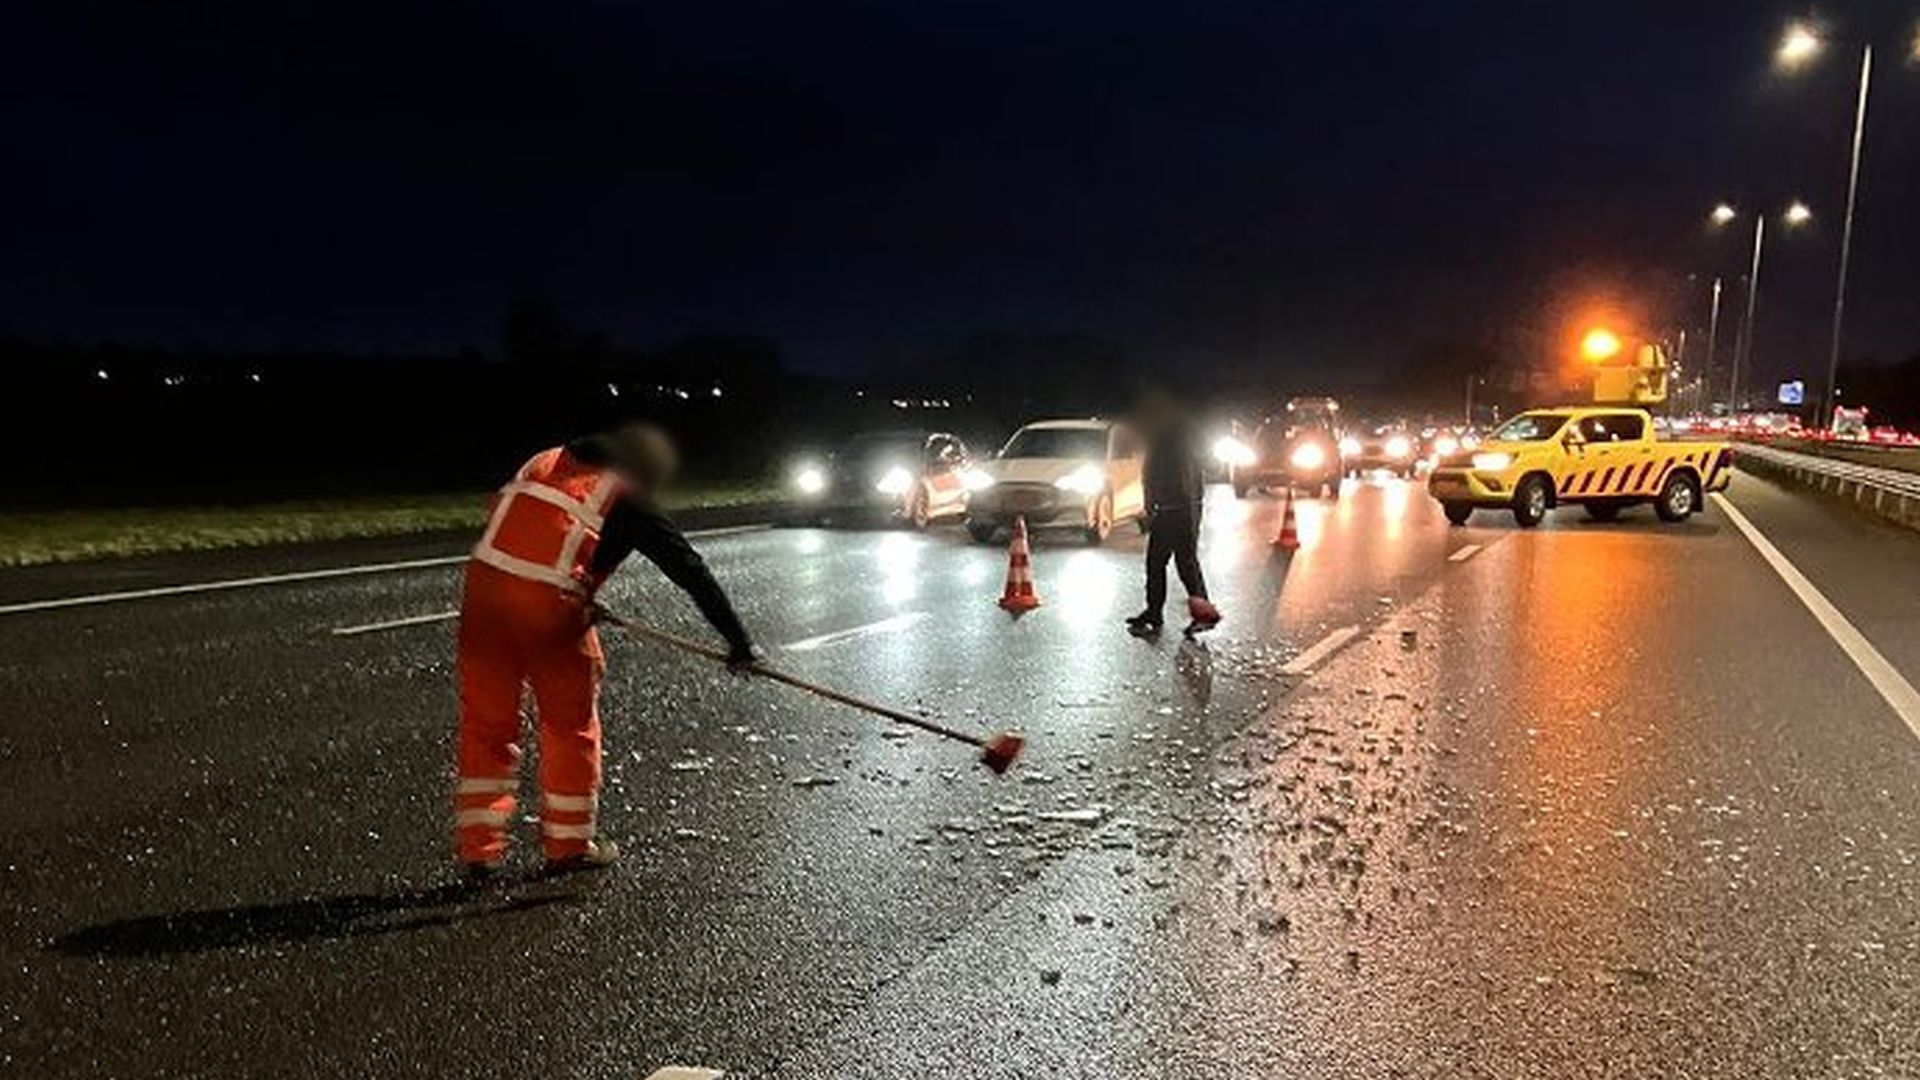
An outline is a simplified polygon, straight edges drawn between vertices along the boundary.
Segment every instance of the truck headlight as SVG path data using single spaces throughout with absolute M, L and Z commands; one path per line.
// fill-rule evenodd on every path
M 1212 443 L 1212 452 L 1217 460 L 1228 466 L 1241 467 L 1252 465 L 1257 459 L 1253 450 L 1242 442 L 1229 436 L 1223 436 Z
M 1396 435 L 1387 439 L 1384 446 L 1385 452 L 1390 458 L 1403 459 L 1411 455 L 1412 447 L 1410 440 L 1406 436 Z
M 904 467 L 896 465 L 885 470 L 876 483 L 876 490 L 883 494 L 897 496 L 905 494 L 913 484 L 912 474 Z
M 1322 467 L 1326 461 L 1326 452 L 1319 444 L 1309 442 L 1296 447 L 1289 456 L 1289 463 L 1295 469 L 1309 471 Z
M 814 465 L 805 465 L 796 469 L 793 475 L 793 484 L 801 494 L 809 496 L 819 495 L 827 486 L 827 477 L 823 469 Z
M 1340 440 L 1338 446 L 1340 452 L 1343 456 L 1350 457 L 1358 456 L 1362 451 L 1363 447 L 1358 439 L 1348 435 Z
M 994 486 L 996 482 L 994 477 L 982 470 L 975 468 L 968 468 L 962 474 L 962 483 L 969 492 L 976 492 L 983 491 Z
M 1103 469 L 1096 465 L 1088 464 L 1077 468 L 1055 481 L 1055 486 L 1059 489 L 1083 496 L 1091 496 L 1100 492 L 1106 486 L 1106 475 Z
M 1471 460 L 1473 469 L 1481 471 L 1496 472 L 1505 470 L 1511 466 L 1514 459 L 1512 454 L 1500 452 L 1473 453 Z

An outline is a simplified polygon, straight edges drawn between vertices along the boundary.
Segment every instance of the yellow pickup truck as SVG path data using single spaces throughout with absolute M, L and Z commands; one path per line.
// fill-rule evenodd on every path
M 1556 506 L 1579 503 L 1594 520 L 1611 520 L 1627 507 L 1650 502 L 1663 522 L 1680 522 L 1702 507 L 1705 494 L 1724 489 L 1730 480 L 1733 451 L 1726 443 L 1658 441 L 1650 414 L 1638 409 L 1578 406 L 1534 410 L 1515 415 L 1471 452 L 1458 452 L 1441 460 L 1430 475 L 1429 488 L 1452 524 L 1463 525 L 1475 509 L 1510 509 L 1520 527 L 1535 527 Z

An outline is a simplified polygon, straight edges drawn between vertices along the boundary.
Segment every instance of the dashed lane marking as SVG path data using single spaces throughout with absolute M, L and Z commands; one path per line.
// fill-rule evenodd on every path
M 1482 549 L 1483 545 L 1476 543 L 1471 543 L 1462 546 L 1447 557 L 1449 562 L 1464 562 Z
M 1920 737 L 1920 692 L 1878 650 L 1758 528 L 1722 494 L 1714 493 L 1711 498 L 1792 591 L 1916 737 Z
M 0 605 L 0 616 L 210 592 L 451 566 L 465 562 L 469 555 L 460 555 L 291 572 L 49 599 Z M 770 527 L 764 523 L 688 532 L 689 538 L 710 538 L 764 530 Z
M 1359 626 L 1346 626 L 1332 631 L 1319 641 L 1298 655 L 1280 669 L 1282 676 L 1303 676 L 1311 672 L 1314 667 L 1337 651 L 1361 632 Z
M 880 633 L 885 633 L 907 628 L 927 618 L 927 613 L 922 611 L 912 611 L 874 622 L 793 642 L 783 647 L 786 651 L 805 652 Z
M 723 1071 L 703 1068 L 680 1066 L 667 1066 L 659 1069 L 649 1075 L 645 1080 L 720 1080 L 724 1075 Z
M 446 621 L 459 618 L 459 611 L 442 612 L 348 627 L 335 627 L 330 632 L 336 636 L 350 636 Z

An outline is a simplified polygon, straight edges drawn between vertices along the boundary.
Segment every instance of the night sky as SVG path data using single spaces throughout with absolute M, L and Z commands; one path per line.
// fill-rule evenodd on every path
M 1770 69 L 1771 47 L 1795 7 L 1753 3 L 949 3 L 660 3 L 156 2 L 35 4 L 6 37 L 0 323 L 26 335 L 247 347 L 431 350 L 494 345 L 509 297 L 549 297 L 574 321 L 641 345 L 699 332 L 768 334 L 801 366 L 834 373 L 866 369 L 879 355 L 979 333 L 1082 333 L 1118 339 L 1134 354 L 1236 370 L 1391 369 L 1433 341 L 1545 349 L 1549 324 L 1598 295 L 1629 311 L 1678 312 L 1689 274 L 1740 273 L 1749 237 L 1744 224 L 1716 239 L 1702 225 L 1713 201 L 1808 200 L 1817 222 L 1770 247 L 1756 357 L 1762 375 L 1823 370 L 1857 55 L 1836 49 L 1792 79 Z M 1879 43 L 1847 352 L 1894 359 L 1920 346 L 1920 67 L 1903 62 L 1920 1 L 1822 9 L 1837 30 Z

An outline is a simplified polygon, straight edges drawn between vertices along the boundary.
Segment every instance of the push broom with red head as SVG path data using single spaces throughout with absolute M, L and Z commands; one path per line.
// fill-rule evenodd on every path
M 1024 747 L 1024 737 L 1012 731 L 983 735 L 954 729 L 929 719 L 859 698 L 831 688 L 819 685 L 756 662 L 748 667 L 752 673 L 854 708 L 952 740 L 972 745 L 980 750 L 979 760 L 997 775 L 1006 772 Z M 617 627 L 633 637 L 651 641 L 725 663 L 729 658 L 724 651 L 619 617 L 603 608 L 597 610 L 598 620 Z

